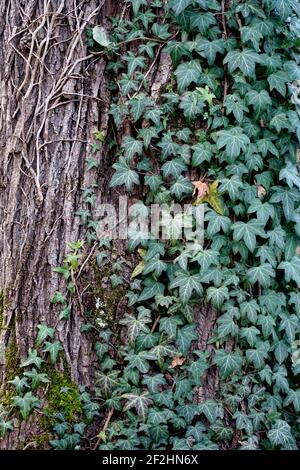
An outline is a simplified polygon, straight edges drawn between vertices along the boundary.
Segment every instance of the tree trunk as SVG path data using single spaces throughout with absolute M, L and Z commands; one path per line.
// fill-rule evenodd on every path
M 55 0 L 7 1 L 1 0 L 0 46 L 1 120 L 1 252 L 1 286 L 3 309 L 1 334 L 2 360 L 15 341 L 21 359 L 27 354 L 28 348 L 33 346 L 38 324 L 45 322 L 53 326 L 57 319 L 57 308 L 51 306 L 50 302 L 55 292 L 64 288 L 62 277 L 52 271 L 64 260 L 68 242 L 82 239 L 82 229 L 75 213 L 82 205 L 79 188 L 90 185 L 92 175 L 86 171 L 85 163 L 94 130 L 99 129 L 107 131 L 109 94 L 104 73 L 105 64 L 103 60 L 89 55 L 83 38 L 86 26 L 104 23 L 106 16 L 114 13 L 111 1 L 91 1 L 80 3 L 70 0 Z M 89 384 L 88 358 L 90 346 L 80 334 L 79 330 L 82 319 L 80 310 L 76 309 L 69 323 L 58 324 L 59 338 L 64 346 L 67 360 L 71 367 L 73 380 Z M 1 381 L 5 376 L 5 364 L 1 364 Z
M 124 1 L 98 0 L 79 1 L 75 0 L 0 0 L 0 140 L 1 152 L 0 175 L 0 214 L 1 220 L 0 273 L 0 384 L 4 387 L 6 381 L 17 373 L 19 362 L 27 356 L 29 348 L 34 346 L 38 324 L 56 325 L 57 339 L 61 341 L 72 378 L 76 383 L 93 386 L 94 372 L 91 363 L 92 346 L 87 335 L 81 335 L 80 328 L 83 321 L 82 307 L 75 302 L 70 320 L 58 322 L 59 308 L 50 302 L 56 291 L 65 292 L 66 286 L 63 277 L 53 270 L 63 263 L 68 248 L 67 242 L 75 242 L 84 238 L 84 229 L 75 213 L 84 206 L 81 196 L 81 188 L 90 186 L 96 175 L 86 169 L 86 161 L 93 138 L 93 131 L 100 129 L 106 134 L 108 130 L 110 96 L 105 70 L 105 59 L 89 53 L 85 41 L 85 28 L 97 24 L 109 27 L 106 17 L 125 13 L 128 6 Z M 97 202 L 114 201 L 116 195 L 108 187 L 112 164 L 108 148 L 103 144 L 98 155 L 101 165 Z M 168 57 L 162 55 L 149 75 L 153 96 L 168 77 Z M 20 444 L 20 433 L 1 445 L 13 448 Z M 29 425 L 22 430 L 22 442 L 28 442 Z M 205 349 L 207 338 L 201 348 Z

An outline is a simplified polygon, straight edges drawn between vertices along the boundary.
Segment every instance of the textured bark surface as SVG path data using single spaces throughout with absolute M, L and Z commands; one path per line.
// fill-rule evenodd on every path
M 92 385 L 94 376 L 91 361 L 92 348 L 88 335 L 81 335 L 82 309 L 75 299 L 71 319 L 67 322 L 57 322 L 59 309 L 50 303 L 56 291 L 65 292 L 64 278 L 53 271 L 62 263 L 67 250 L 67 242 L 84 239 L 84 231 L 75 212 L 84 206 L 81 199 L 81 188 L 92 183 L 96 176 L 85 165 L 94 130 L 99 129 L 109 133 L 108 110 L 110 99 L 104 59 L 89 53 L 84 42 L 84 32 L 87 26 L 100 25 L 109 26 L 105 18 L 119 13 L 126 16 L 129 5 L 123 1 L 103 0 L 0 0 L 0 218 L 1 222 L 0 259 L 0 385 L 4 385 L 8 375 L 11 371 L 7 370 L 7 357 L 13 355 L 16 363 L 27 355 L 28 348 L 33 347 L 37 332 L 37 324 L 44 323 L 56 327 L 58 339 L 62 342 L 73 380 L 81 384 Z M 168 81 L 171 71 L 170 56 L 159 52 L 148 73 L 150 93 L 156 100 L 160 88 Z M 108 188 L 112 162 L 105 144 L 99 154 L 101 168 L 97 203 L 116 201 L 119 191 L 111 192 Z M 205 350 L 215 321 L 215 312 L 201 307 L 198 313 L 199 329 L 199 348 Z M 1 442 L 2 447 L 13 448 L 29 442 L 35 431 L 37 416 L 9 436 L 9 441 Z M 213 395 L 217 384 L 217 376 L 206 377 L 207 389 L 201 391 L 205 397 Z M 123 135 L 131 132 L 125 124 L 117 138 L 120 142 Z M 121 300 L 116 319 L 124 314 L 124 304 Z M 86 282 L 93 273 L 87 270 L 84 274 Z
M 66 243 L 82 238 L 79 218 L 73 215 L 80 207 L 80 187 L 89 185 L 93 175 L 85 170 L 85 162 L 94 129 L 107 130 L 109 96 L 104 72 L 105 64 L 103 60 L 88 54 L 84 41 L 84 31 L 87 26 L 105 23 L 105 17 L 114 13 L 113 2 L 105 1 L 47 0 L 0 0 L 0 51 L 1 109 L 0 119 L 1 173 L 1 248 L 0 252 L 1 274 L 0 288 L 5 294 L 5 305 L 2 322 L 1 343 L 7 349 L 15 333 L 18 348 L 22 358 L 33 345 L 37 324 L 44 322 L 53 325 L 56 321 L 58 309 L 50 307 L 50 301 L 56 291 L 62 289 L 63 279 L 52 270 L 62 263 L 66 250 Z M 64 345 L 67 359 L 71 366 L 74 380 L 89 383 L 88 359 L 89 346 L 79 334 L 80 322 L 80 309 L 76 308 L 69 324 L 62 322 L 58 325 L 60 339 Z M 108 165 L 104 155 L 102 161 Z M 5 375 L 2 367 L 2 380 Z

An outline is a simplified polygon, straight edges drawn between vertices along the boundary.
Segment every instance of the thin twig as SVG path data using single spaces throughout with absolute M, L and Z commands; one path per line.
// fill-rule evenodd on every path
M 109 424 L 114 412 L 114 410 L 115 409 L 111 408 L 108 413 L 105 423 L 101 432 L 104 433 L 105 433 L 109 425 Z M 93 449 L 93 450 L 97 450 L 102 440 L 102 438 L 100 435 L 99 437 Z

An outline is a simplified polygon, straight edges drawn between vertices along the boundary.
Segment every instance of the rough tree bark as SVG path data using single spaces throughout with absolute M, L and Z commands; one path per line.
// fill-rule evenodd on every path
M 81 188 L 91 183 L 95 176 L 86 170 L 85 164 L 94 129 L 108 130 L 109 93 L 105 73 L 105 60 L 89 53 L 84 41 L 84 28 L 98 24 L 108 26 L 106 17 L 118 14 L 128 14 L 128 5 L 123 1 L 99 0 L 0 0 L 0 207 L 1 233 L 0 256 L 0 314 L 0 383 L 3 387 L 9 373 L 6 359 L 10 353 L 17 362 L 26 356 L 29 348 L 34 346 L 38 324 L 43 323 L 53 326 L 57 321 L 58 309 L 50 303 L 54 293 L 65 289 L 63 277 L 54 272 L 54 268 L 61 264 L 65 256 L 68 242 L 84 238 L 83 229 L 74 213 L 82 207 Z M 91 386 L 93 378 L 90 361 L 91 347 L 87 335 L 80 335 L 82 312 L 75 304 L 70 321 L 57 323 L 58 339 L 63 343 L 66 358 L 74 381 Z M 114 200 L 114 194 L 106 188 L 112 163 L 108 150 L 104 144 L 101 156 L 103 180 L 99 181 L 98 202 Z M 168 78 L 168 58 L 161 55 L 149 73 L 152 96 L 156 97 L 161 84 Z M 12 438 L 8 445 L 12 448 L 17 445 Z

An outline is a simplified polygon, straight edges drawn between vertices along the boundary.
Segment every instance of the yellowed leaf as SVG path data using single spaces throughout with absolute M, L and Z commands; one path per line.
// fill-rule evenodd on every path
M 141 258 L 144 258 L 147 252 L 147 250 L 142 248 L 139 248 L 137 251 Z
M 206 202 L 218 213 L 221 215 L 225 214 L 224 213 L 221 198 L 219 194 L 217 189 L 219 182 L 220 181 L 216 180 L 209 186 L 208 190 L 209 191 L 202 196 L 203 197 L 198 197 L 194 204 L 192 204 L 196 206 Z
M 132 279 L 136 277 L 142 273 L 145 266 L 145 262 L 143 259 L 135 268 L 131 275 L 131 277 Z

